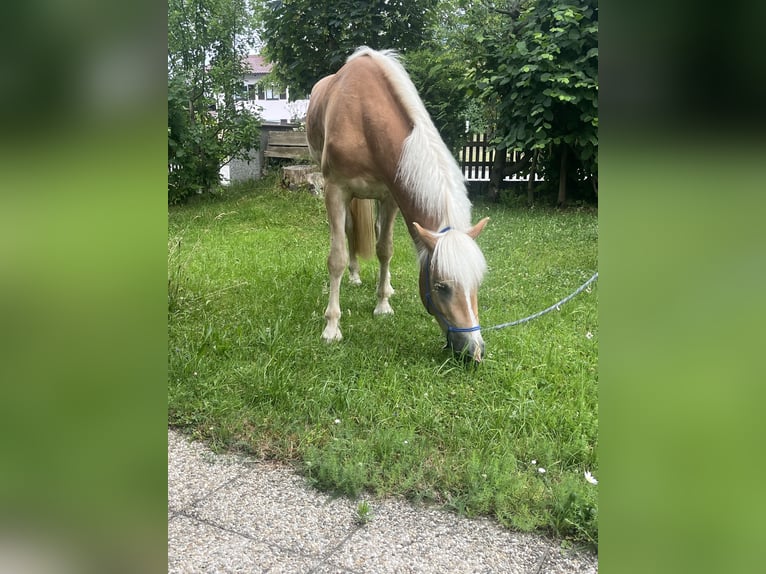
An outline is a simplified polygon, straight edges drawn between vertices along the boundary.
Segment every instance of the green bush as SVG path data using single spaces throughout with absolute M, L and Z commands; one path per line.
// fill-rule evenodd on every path
M 244 96 L 243 78 L 247 70 L 245 62 L 247 47 L 243 40 L 252 32 L 252 22 L 242 0 L 195 0 L 191 2 L 172 0 L 168 3 L 168 203 L 180 203 L 192 194 L 209 191 L 219 184 L 219 169 L 233 158 L 248 158 L 250 150 L 258 147 L 260 122 L 259 116 L 246 110 L 239 104 Z

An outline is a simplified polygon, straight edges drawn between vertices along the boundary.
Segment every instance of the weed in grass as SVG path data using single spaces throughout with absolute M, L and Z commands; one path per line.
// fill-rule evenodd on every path
M 318 486 L 356 497 L 363 492 L 403 496 L 442 504 L 469 515 L 490 515 L 513 529 L 551 532 L 585 543 L 597 544 L 597 487 L 585 480 L 583 468 L 598 476 L 597 351 L 598 347 L 597 284 L 556 311 L 525 325 L 484 333 L 488 358 L 477 368 L 466 368 L 443 350 L 441 331 L 419 302 L 417 257 L 401 218 L 396 223 L 392 272 L 394 316 L 374 318 L 376 262 L 362 261 L 362 286 L 342 285 L 344 341 L 330 346 L 321 341 L 327 282 L 328 227 L 321 199 L 281 190 L 273 178 L 234 188 L 212 198 L 201 198 L 169 209 L 169 286 L 171 261 L 182 262 L 168 326 L 168 420 L 214 442 L 281 459 L 299 459 L 308 478 Z M 596 270 L 598 229 L 596 213 L 582 210 L 515 209 L 476 202 L 473 218 L 492 217 L 479 241 L 490 268 L 478 296 L 482 324 L 491 325 L 517 319 L 544 308 L 570 293 Z
M 367 524 L 372 520 L 373 516 L 371 512 L 370 504 L 366 500 L 362 500 L 362 501 L 358 503 L 356 510 L 356 518 L 355 520 L 358 525 L 363 526 Z
M 577 540 L 596 547 L 597 543 L 597 510 L 594 493 L 587 493 L 589 489 L 580 483 L 567 479 L 554 487 L 554 502 L 551 510 L 552 530 L 557 536 Z

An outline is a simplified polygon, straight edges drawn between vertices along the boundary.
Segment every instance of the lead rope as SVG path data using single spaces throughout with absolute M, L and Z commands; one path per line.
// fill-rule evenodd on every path
M 598 272 L 597 272 L 575 291 L 563 299 L 551 306 L 525 318 L 485 328 L 485 330 L 497 330 L 508 327 L 521 324 L 530 321 L 548 313 L 553 310 L 559 310 L 560 306 L 566 303 L 584 290 L 594 281 L 598 278 Z
M 525 323 L 542 316 L 554 310 L 560 310 L 560 306 L 566 303 L 583 291 L 594 281 L 598 278 L 598 271 L 592 277 L 579 287 L 572 293 L 563 299 L 543 310 L 521 319 L 485 328 L 486 331 L 497 330 Z M 447 327 L 448 332 L 474 332 L 482 329 L 480 325 L 464 328 L 452 326 L 446 318 L 442 315 L 434 304 L 431 298 L 430 270 L 431 259 L 429 255 L 426 262 L 426 299 L 428 308 L 432 308 L 437 316 L 442 319 Z M 452 229 L 448 226 L 438 232 L 443 233 Z

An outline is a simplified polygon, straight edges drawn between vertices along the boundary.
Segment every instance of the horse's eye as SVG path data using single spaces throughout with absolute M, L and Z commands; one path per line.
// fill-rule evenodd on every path
M 447 297 L 451 295 L 451 287 L 445 283 L 438 282 L 434 284 L 435 291 L 440 294 Z

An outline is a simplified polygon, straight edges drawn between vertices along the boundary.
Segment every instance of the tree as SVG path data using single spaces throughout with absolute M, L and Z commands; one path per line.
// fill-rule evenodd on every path
M 475 51 L 477 78 L 483 87 L 483 98 L 497 107 L 497 148 L 531 152 L 539 150 L 539 155 L 527 154 L 527 158 L 538 157 L 547 179 L 559 177 L 559 203 L 565 203 L 567 175 L 590 179 L 596 189 L 598 146 L 598 13 L 597 0 L 509 0 L 503 3 L 482 3 L 474 14 L 475 20 L 488 13 L 494 14 L 494 25 L 478 35 L 477 42 L 481 49 Z
M 472 90 L 469 61 L 463 48 L 473 33 L 467 26 L 466 12 L 463 6 L 465 0 L 440 0 L 429 23 L 430 30 L 426 34 L 420 47 L 405 54 L 404 63 L 433 121 L 446 145 L 455 153 L 464 145 L 467 139 L 466 122 L 476 123 L 476 113 L 480 106 L 476 99 L 476 92 Z
M 468 116 L 469 98 L 467 97 L 466 80 L 467 68 L 464 61 L 458 57 L 456 53 L 441 49 L 437 46 L 427 46 L 419 50 L 410 52 L 406 55 L 404 64 L 419 92 L 424 104 L 447 147 L 454 153 L 465 144 L 466 136 L 466 120 Z
M 220 167 L 234 157 L 245 158 L 258 143 L 259 118 L 237 104 L 243 93 L 247 43 L 254 30 L 252 14 L 245 0 L 168 0 L 168 158 L 169 166 L 168 197 L 170 202 L 179 202 L 193 192 L 210 190 L 218 181 Z
M 309 93 L 315 82 L 327 75 L 336 72 L 355 49 L 363 44 L 375 49 L 395 49 L 404 54 L 421 46 L 428 36 L 430 22 L 439 0 L 272 0 L 265 3 L 259 13 L 262 22 L 266 57 L 275 63 L 275 74 L 278 80 L 291 87 L 291 97 L 302 97 Z

